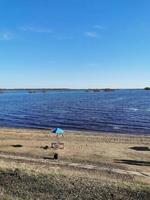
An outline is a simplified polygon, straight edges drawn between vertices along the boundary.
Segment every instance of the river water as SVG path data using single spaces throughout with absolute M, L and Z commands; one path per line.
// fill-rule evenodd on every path
M 49 128 L 58 127 L 71 130 L 79 130 L 100 131 L 122 133 L 150 134 L 150 91 L 142 90 L 118 90 L 111 92 L 94 92 L 76 91 L 50 91 L 46 93 L 36 92 L 38 93 L 29 93 L 24 91 L 20 92 L 8 92 L 0 94 L 0 126 L 2 127 L 45 128 Z

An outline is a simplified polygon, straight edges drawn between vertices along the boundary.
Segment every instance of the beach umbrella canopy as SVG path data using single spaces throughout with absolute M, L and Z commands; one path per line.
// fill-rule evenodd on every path
M 65 131 L 60 128 L 56 128 L 52 130 L 52 133 L 59 134 L 63 134 L 64 132 Z

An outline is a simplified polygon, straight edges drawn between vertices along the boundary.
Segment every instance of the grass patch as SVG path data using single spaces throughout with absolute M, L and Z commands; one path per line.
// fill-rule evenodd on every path
M 133 187 L 133 185 L 117 184 L 107 183 L 100 181 L 88 178 L 78 177 L 70 177 L 59 174 L 60 175 L 54 174 L 45 175 L 43 174 L 28 174 L 21 171 L 17 169 L 13 170 L 0 170 L 0 199 L 2 200 L 6 199 L 9 200 L 13 199 L 14 200 L 31 200 L 35 199 L 44 200 L 48 199 L 53 200 L 112 200 L 149 200 L 150 196 L 149 188 L 144 186 L 137 187 Z

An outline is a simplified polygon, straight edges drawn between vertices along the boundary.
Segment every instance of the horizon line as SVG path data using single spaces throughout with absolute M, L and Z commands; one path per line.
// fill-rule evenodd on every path
M 65 88 L 61 87 L 63 88 L 59 87 L 61 88 L 57 87 L 56 88 L 54 87 L 55 88 L 43 87 L 39 88 L 41 87 L 33 88 L 35 87 L 31 88 L 23 88 L 25 87 L 21 88 L 0 88 L 0 90 L 45 90 L 43 89 L 48 90 L 84 90 L 97 89 L 101 90 L 102 89 L 144 89 L 148 86 L 144 87 L 139 87 L 135 88 L 137 87 L 133 88 L 135 87 L 131 88 L 123 88 L 109 87 L 97 88 L 99 87 L 87 88 L 71 88 L 63 87 Z

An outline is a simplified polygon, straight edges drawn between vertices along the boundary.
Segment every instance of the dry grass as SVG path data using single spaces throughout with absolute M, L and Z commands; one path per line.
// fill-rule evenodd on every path
M 60 175 L 59 176 L 50 174 L 46 176 L 41 174 L 35 175 L 31 175 L 21 172 L 18 170 L 13 171 L 11 170 L 7 170 L 3 171 L 0 171 L 0 191 L 1 199 L 11 199 L 15 200 L 20 199 L 25 200 L 38 199 L 43 200 L 47 199 L 54 200 L 92 200 L 90 199 L 97 200 L 113 200 L 111 199 L 120 200 L 148 200 L 150 195 L 149 191 L 147 187 L 140 186 L 136 187 L 130 185 L 120 184 L 120 185 L 91 179 L 87 178 L 75 177 L 71 177 Z
M 2 200 L 6 199 L 9 200 L 31 200 L 36 199 L 43 200 L 47 199 L 54 200 L 76 200 L 92 200 L 115 200 L 149 200 L 150 193 L 149 191 L 150 187 L 148 185 L 139 183 L 131 176 L 123 176 L 119 177 L 101 173 L 92 173 L 88 171 L 82 171 L 59 168 L 54 168 L 49 166 L 38 165 L 23 163 L 18 163 L 11 161 L 0 161 L 0 199 Z

